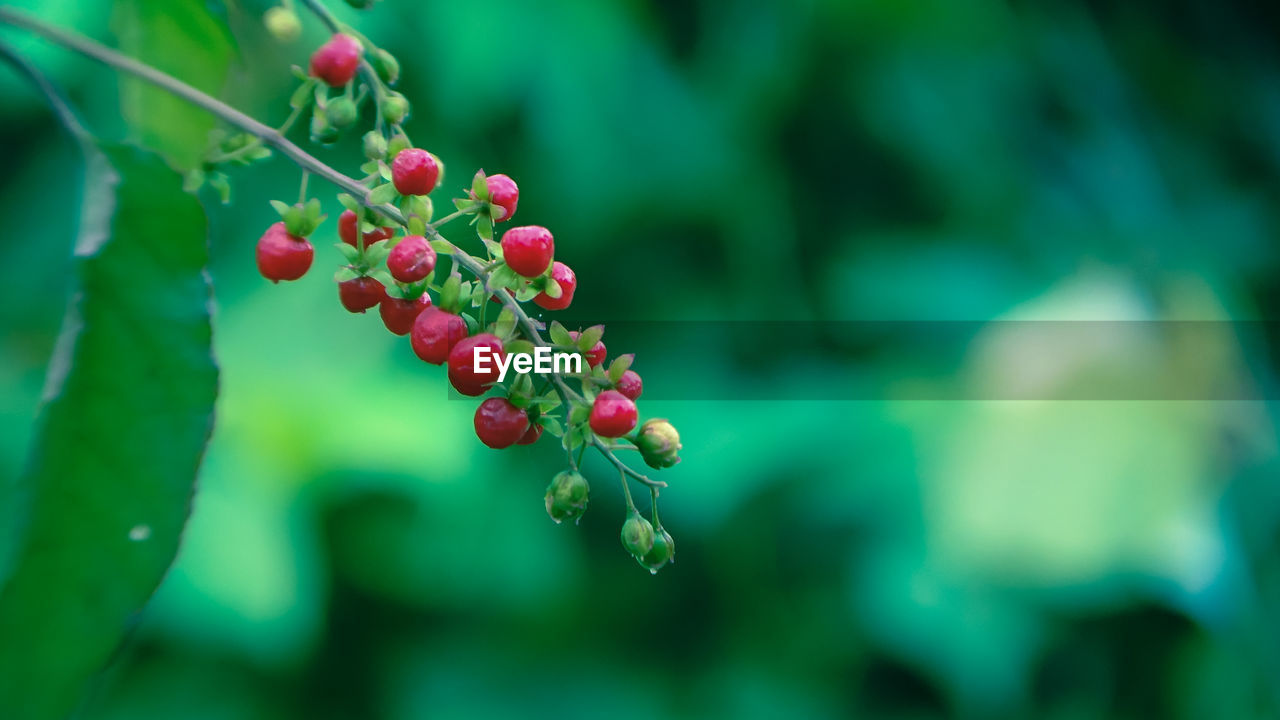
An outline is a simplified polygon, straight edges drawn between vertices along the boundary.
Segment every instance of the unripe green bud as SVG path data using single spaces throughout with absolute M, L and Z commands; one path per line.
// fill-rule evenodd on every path
M 391 138 L 388 145 L 387 157 L 393 158 L 405 149 L 412 147 L 409 138 L 402 133 L 398 133 Z
M 664 527 L 659 526 L 655 531 L 653 544 L 651 550 L 642 558 L 638 558 L 639 563 L 648 569 L 654 574 L 674 557 L 674 540 Z
M 398 79 L 400 71 L 400 66 L 396 58 L 385 50 L 378 48 L 372 54 L 370 58 L 371 63 L 381 80 L 389 85 L 395 84 Z
M 357 120 L 358 112 L 355 104 L 351 99 L 343 96 L 330 100 L 326 108 L 330 122 L 335 128 L 342 130 L 352 126 Z
M 679 462 L 678 452 L 682 448 L 678 432 L 667 420 L 657 418 L 646 421 L 637 433 L 636 444 L 647 464 L 656 469 L 669 468 Z
M 624 547 L 630 553 L 637 558 L 642 558 L 652 550 L 654 543 L 654 530 L 652 525 L 643 517 L 633 510 L 622 527 L 621 534 L 621 540 Z
M 338 129 L 331 124 L 328 119 L 327 112 L 317 106 L 313 111 L 310 128 L 311 132 L 311 136 L 314 141 L 325 144 L 330 144 L 334 142 L 338 139 L 339 133 Z
M 384 118 L 392 125 L 397 125 L 401 123 L 408 114 L 410 109 L 408 101 L 400 93 L 390 93 L 380 102 L 380 108 Z
M 278 6 L 268 9 L 263 18 L 266 29 L 277 41 L 287 43 L 295 41 L 300 35 L 302 29 L 300 20 L 296 13 L 285 7 Z
M 382 134 L 376 129 L 365 134 L 363 138 L 363 149 L 366 158 L 370 160 L 383 160 L 387 157 L 388 143 Z
M 585 477 L 575 471 L 562 471 L 556 475 L 548 486 L 545 497 L 546 509 L 552 520 L 559 523 L 566 519 L 575 519 L 581 517 L 587 506 L 589 491 L 589 486 Z

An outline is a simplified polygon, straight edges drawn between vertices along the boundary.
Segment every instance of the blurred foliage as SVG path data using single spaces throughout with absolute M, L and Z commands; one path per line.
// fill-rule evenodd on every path
M 563 462 L 551 444 L 494 454 L 471 437 L 471 403 L 448 399 L 443 378 L 370 317 L 346 315 L 336 304 L 320 241 L 316 271 L 295 285 L 269 286 L 253 271 L 252 244 L 273 216 L 266 200 L 296 195 L 297 170 L 281 159 L 234 174 L 231 206 L 202 195 L 210 214 L 217 356 L 223 369 L 217 424 L 179 559 L 82 714 L 88 718 L 615 717 L 1272 717 L 1280 713 L 1280 470 L 1272 402 L 640 401 L 643 416 L 670 417 L 682 431 L 684 463 L 669 471 L 662 514 L 678 545 L 677 563 L 651 578 L 618 546 L 619 490 L 604 463 L 588 463 L 594 502 L 578 528 L 553 525 L 542 512 L 542 488 Z M 819 398 L 818 386 L 869 376 L 947 387 L 1009 381 L 1044 389 L 1146 376 L 1155 364 L 1199 364 L 1275 397 L 1275 343 L 1245 344 L 1228 332 L 1211 346 L 1178 346 L 1159 330 L 1095 347 L 1064 345 L 1043 365 L 997 326 L 950 355 L 921 358 L 896 347 L 854 348 L 810 320 L 1269 319 L 1279 314 L 1280 65 L 1271 6 L 1243 3 L 737 1 L 421 3 L 385 0 L 368 13 L 334 8 L 402 61 L 401 91 L 415 103 L 409 134 L 448 163 L 447 187 L 461 187 L 475 167 L 511 174 L 522 186 L 519 221 L 549 226 L 581 282 L 566 321 L 797 320 L 786 337 L 738 337 L 750 359 L 710 336 L 642 350 L 635 361 L 649 388 L 678 373 L 698 373 L 709 397 L 751 396 L 756 382 Z M 0 128 L 10 160 L 0 204 L 11 230 L 0 243 L 8 281 L 0 287 L 0 482 L 18 474 L 67 290 L 78 161 L 36 96 L 6 72 Z M 260 27 L 266 1 L 209 4 L 236 39 L 223 97 L 269 124 L 283 121 L 292 74 L 324 35 L 310 19 L 299 42 L 279 46 Z M 93 127 L 111 137 L 147 137 L 120 104 L 130 96 L 109 71 L 5 30 L 3 34 L 69 90 Z M 42 17 L 113 42 L 111 3 L 26 1 Z M 204 48 L 185 56 L 168 45 L 165 70 L 194 81 L 217 77 Z M 352 169 L 360 154 L 356 141 L 318 152 L 329 163 Z

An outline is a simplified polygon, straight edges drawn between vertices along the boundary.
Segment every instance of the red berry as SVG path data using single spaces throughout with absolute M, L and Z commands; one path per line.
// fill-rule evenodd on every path
M 415 283 L 425 278 L 436 266 L 437 255 L 424 236 L 410 235 L 402 239 L 391 251 L 387 260 L 387 266 L 392 276 L 397 280 L 404 283 Z
M 643 388 L 642 377 L 633 370 L 627 369 L 616 384 L 616 390 L 633 401 L 637 400 L 641 396 Z
M 256 252 L 257 265 L 262 275 L 273 282 L 284 280 L 295 280 L 301 278 L 311 266 L 314 256 L 314 249 L 306 239 L 291 235 L 287 232 L 283 222 L 277 222 L 270 226 L 257 243 Z
M 464 395 L 477 396 L 485 393 L 487 384 L 497 382 L 499 374 L 498 361 L 506 358 L 501 340 L 493 334 L 482 333 L 464 339 L 454 345 L 448 356 L 448 374 L 450 381 L 457 390 Z M 475 362 L 476 348 L 485 348 L 481 352 L 485 370 L 477 370 Z
M 416 355 L 426 362 L 438 365 L 446 362 L 453 347 L 460 341 L 467 337 L 468 331 L 465 321 L 461 316 L 447 312 L 435 306 L 430 306 L 421 312 L 414 322 L 411 332 L 411 345 Z
M 606 390 L 595 398 L 589 418 L 589 423 L 592 430 L 598 436 L 610 438 L 620 437 L 631 431 L 637 425 L 638 415 L 635 403 L 620 392 L 613 390 Z
M 501 449 L 508 447 L 520 441 L 529 429 L 529 422 L 525 410 L 518 408 L 504 398 L 492 397 L 482 402 L 475 413 L 474 422 L 475 431 L 480 440 L 490 448 Z
M 545 228 L 538 226 L 523 226 L 513 228 L 505 232 L 501 240 L 504 261 L 516 273 L 525 277 L 537 277 L 547 270 L 552 261 L 554 250 L 554 241 L 550 232 Z
M 607 356 L 607 351 L 605 345 L 602 340 L 596 343 L 591 349 L 584 354 L 589 367 L 595 367 L 603 363 Z M 572 340 L 576 343 L 580 334 L 576 331 L 570 331 L 569 334 Z
M 358 69 L 363 50 L 358 40 L 351 36 L 339 33 L 334 35 L 323 45 L 314 52 L 310 59 L 310 71 L 312 75 L 319 78 L 331 87 L 342 87 L 352 80 Z
M 528 429 L 516 443 L 520 445 L 530 445 L 535 443 L 540 437 L 543 431 L 543 426 L 537 423 L 531 423 Z
M 435 189 L 439 176 L 439 166 L 435 158 L 428 152 L 419 148 L 407 148 L 398 153 L 392 163 L 392 180 L 397 192 L 403 195 L 426 195 Z
M 538 294 L 532 299 L 537 305 L 549 310 L 562 310 L 567 308 L 572 301 L 577 282 L 575 273 L 566 265 L 556 260 L 552 267 L 551 276 L 560 286 L 562 293 L 559 298 L 552 298 L 544 292 Z
M 363 276 L 339 283 L 339 294 L 342 305 L 349 311 L 353 313 L 363 313 L 367 310 L 377 305 L 387 297 L 385 287 L 377 280 L 368 276 Z
M 387 297 L 380 304 L 379 311 L 385 326 L 393 333 L 397 335 L 407 335 L 415 325 L 416 318 L 425 310 L 431 306 L 430 296 L 425 293 L 416 299 L 407 299 Z
M 500 222 L 510 220 L 517 208 L 519 193 L 516 183 L 504 173 L 486 177 L 486 183 L 492 203 L 502 208 L 502 213 L 495 213 L 495 219 Z
M 349 210 L 345 210 L 339 217 L 338 221 L 339 235 L 342 241 L 354 247 L 358 247 L 357 240 L 357 214 Z M 394 229 L 387 227 L 378 227 L 372 231 L 364 233 L 365 246 L 368 247 L 377 242 L 389 239 L 394 235 Z

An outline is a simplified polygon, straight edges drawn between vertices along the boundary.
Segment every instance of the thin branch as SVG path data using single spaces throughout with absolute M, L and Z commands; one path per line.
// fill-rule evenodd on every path
M 45 97 L 51 108 L 62 124 L 78 143 L 87 143 L 91 136 L 61 93 L 41 72 L 6 44 L 0 42 L 0 58 L 7 62 L 17 71 L 28 78 Z
M 598 437 L 592 437 L 592 444 L 599 449 L 601 453 L 623 472 L 638 481 L 652 489 L 655 489 L 667 487 L 667 483 L 663 481 L 656 481 L 648 478 L 644 475 L 632 469 L 616 457 L 602 442 Z

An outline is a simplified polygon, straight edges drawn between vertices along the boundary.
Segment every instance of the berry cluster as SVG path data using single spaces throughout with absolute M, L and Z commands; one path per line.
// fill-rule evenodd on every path
M 579 281 L 571 268 L 555 258 L 556 242 L 550 230 L 538 225 L 511 226 L 495 241 L 495 226 L 512 221 L 517 211 L 520 189 L 509 175 L 476 173 L 469 186 L 451 200 L 456 211 L 436 220 L 431 195 L 444 184 L 445 167 L 437 156 L 412 143 L 402 127 L 411 109 L 406 98 L 391 89 L 400 71 L 394 57 L 324 13 L 322 17 L 335 32 L 313 55 L 290 104 L 294 111 L 282 132 L 309 110 L 312 141 L 331 144 L 357 124 L 366 101 L 373 99 L 374 127 L 363 135 L 363 180 L 337 197 L 344 207 L 337 224 L 341 264 L 335 276 L 340 304 L 352 314 L 377 308 L 384 326 L 395 335 L 408 335 L 412 351 L 426 363 L 446 366 L 449 383 L 463 396 L 484 397 L 474 413 L 474 430 L 481 443 L 495 449 L 538 443 L 544 432 L 560 437 L 569 468 L 553 477 L 545 492 L 546 511 L 555 522 L 581 517 L 591 489 L 580 469 L 586 447 L 594 447 L 619 470 L 627 506 L 621 541 L 642 565 L 655 572 L 673 557 L 674 542 L 658 520 L 657 495 L 665 483 L 647 478 L 618 459 L 616 450 L 633 449 L 655 470 L 678 463 L 679 434 L 667 420 L 651 419 L 640 426 L 637 404 L 644 386 L 629 354 L 609 359 L 601 325 L 570 332 L 556 321 L 545 325 L 536 315 L 570 307 Z M 318 199 L 306 200 L 304 173 L 302 201 L 294 205 L 273 201 L 281 220 L 268 228 L 257 243 L 257 264 L 262 275 L 273 282 L 298 280 L 311 268 L 315 252 L 309 239 L 324 219 Z M 582 356 L 580 371 L 510 373 L 500 383 L 497 363 L 478 364 L 480 356 L 502 361 L 508 354 L 530 354 L 539 347 Z M 441 236 L 441 225 L 468 217 L 482 253 L 473 255 Z M 263 154 L 243 136 L 222 143 L 205 169 L 212 169 L 218 161 L 255 159 Z M 633 480 L 651 490 L 653 523 L 640 515 L 629 490 Z M 267 20 L 289 30 L 276 7 Z

